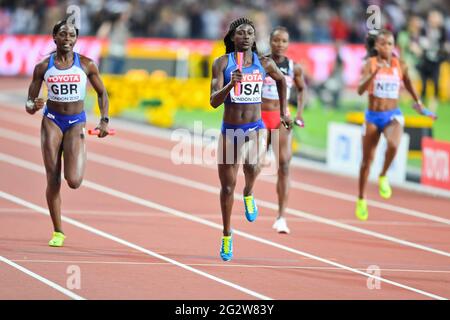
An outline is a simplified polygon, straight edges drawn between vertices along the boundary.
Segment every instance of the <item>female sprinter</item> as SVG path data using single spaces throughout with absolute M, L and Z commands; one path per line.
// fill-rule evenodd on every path
M 278 169 L 277 191 L 278 197 L 278 216 L 272 227 L 280 233 L 290 233 L 284 216 L 288 198 L 289 182 L 289 165 L 291 158 L 291 131 L 280 125 L 280 106 L 278 92 L 276 87 L 276 83 L 269 75 L 264 79 L 262 94 L 262 119 L 268 131 L 268 147 L 271 143 L 279 164 Z M 289 45 L 289 35 L 287 29 L 283 27 L 276 27 L 270 34 L 271 57 L 285 77 L 287 86 L 287 99 L 289 96 L 291 87 L 295 84 L 298 90 L 297 100 L 298 106 L 296 118 L 296 123 L 303 125 L 302 113 L 304 108 L 306 93 L 306 87 L 301 66 L 289 59 L 284 55 Z M 286 113 L 289 114 L 289 108 Z M 275 145 L 271 142 L 275 141 Z
M 398 103 L 401 81 L 403 81 L 405 88 L 411 95 L 415 102 L 414 108 L 421 114 L 426 114 L 426 110 L 417 95 L 409 77 L 407 65 L 393 54 L 394 44 L 394 37 L 390 31 L 381 30 L 372 43 L 375 47 L 369 47 L 369 56 L 362 71 L 362 79 L 358 87 L 358 94 L 362 95 L 367 89 L 369 96 L 369 105 L 365 115 L 365 122 L 362 142 L 363 154 L 359 177 L 359 192 L 355 214 L 359 220 L 368 220 L 368 210 L 365 198 L 365 190 L 372 160 L 381 134 L 383 133 L 387 141 L 384 165 L 379 177 L 379 192 L 382 197 L 387 199 L 391 197 L 392 191 L 386 173 L 394 158 L 401 139 L 404 121 L 403 115 L 398 107 Z
M 73 25 L 62 19 L 53 27 L 53 37 L 57 50 L 44 60 L 35 66 L 33 78 L 28 91 L 28 100 L 26 104 L 26 111 L 32 115 L 45 106 L 41 126 L 41 148 L 47 176 L 47 182 L 46 197 L 54 229 L 49 245 L 55 247 L 62 247 L 65 237 L 61 223 L 61 201 L 60 194 L 62 161 L 64 161 L 64 176 L 70 188 L 76 189 L 81 185 L 85 169 L 86 156 L 85 143 L 85 128 L 86 116 L 84 110 L 84 102 L 86 87 L 86 80 L 89 79 L 98 96 L 98 102 L 101 114 L 101 119 L 97 128 L 99 132 L 98 137 L 105 137 L 108 133 L 108 99 L 106 90 L 100 78 L 98 68 L 92 60 L 72 51 L 80 31 Z M 48 100 L 46 104 L 42 98 L 37 98 L 43 81 L 45 81 L 48 89 Z
M 212 75 L 210 104 L 215 108 L 224 103 L 224 110 L 221 139 L 219 146 L 218 169 L 221 186 L 220 198 L 223 224 L 223 231 L 222 244 L 220 252 L 221 258 L 225 261 L 231 260 L 233 255 L 232 233 L 230 222 L 233 203 L 237 172 L 239 167 L 237 152 L 242 145 L 238 143 L 257 134 L 258 143 L 256 148 L 265 151 L 265 134 L 262 139 L 258 131 L 265 128 L 261 118 L 261 96 L 263 80 L 267 72 L 277 83 L 280 103 L 280 112 L 281 122 L 287 127 L 291 128 L 292 122 L 287 112 L 286 89 L 286 83 L 283 75 L 271 58 L 258 58 L 255 41 L 255 28 L 252 22 L 244 17 L 232 22 L 224 39 L 226 54 L 216 59 L 212 67 Z M 259 213 L 252 192 L 255 180 L 260 170 L 258 152 L 253 148 L 245 157 L 258 157 L 257 161 L 245 161 L 243 168 L 245 179 L 244 198 L 245 214 L 248 221 L 254 221 Z M 237 67 L 237 52 L 243 52 L 242 73 Z M 235 84 L 240 85 L 242 91 L 239 95 L 234 92 Z M 242 143 L 245 147 L 251 144 L 255 140 Z

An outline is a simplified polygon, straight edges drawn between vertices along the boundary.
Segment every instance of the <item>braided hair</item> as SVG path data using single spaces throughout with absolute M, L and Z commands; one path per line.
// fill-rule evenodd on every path
M 77 38 L 79 34 L 79 30 L 75 25 L 68 22 L 67 19 L 64 19 L 59 21 L 54 25 L 53 29 L 53 33 L 52 31 L 53 36 L 56 36 L 62 26 L 65 25 L 73 26 L 76 32 L 76 34 Z
M 231 38 L 234 34 L 236 29 L 241 25 L 243 24 L 247 24 L 249 25 L 256 31 L 255 27 L 252 21 L 249 19 L 243 17 L 235 20 L 230 23 L 229 29 L 227 33 L 224 38 L 224 42 L 226 49 L 226 53 L 230 53 L 235 51 L 235 47 L 234 43 L 231 39 Z M 252 46 L 252 51 L 257 53 L 257 51 L 256 42 L 254 42 Z
M 367 57 L 373 57 L 378 55 L 378 53 L 375 47 L 375 45 L 376 39 L 379 33 L 379 31 L 377 30 L 370 30 L 367 35 L 366 38 L 366 44 L 365 44 L 367 52 Z

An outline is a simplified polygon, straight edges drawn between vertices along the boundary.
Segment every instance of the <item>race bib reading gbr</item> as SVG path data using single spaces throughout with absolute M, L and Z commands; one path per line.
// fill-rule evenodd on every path
M 49 99 L 53 101 L 64 102 L 69 102 L 82 100 L 81 94 L 82 92 L 80 74 L 61 74 L 59 75 L 52 75 L 47 78 L 48 89 L 48 93 Z
M 256 70 L 250 74 L 243 74 L 243 79 L 240 84 L 240 95 L 235 95 L 234 88 L 230 91 L 230 98 L 233 103 L 261 103 L 262 88 L 263 82 L 263 75 L 258 71 L 260 70 Z

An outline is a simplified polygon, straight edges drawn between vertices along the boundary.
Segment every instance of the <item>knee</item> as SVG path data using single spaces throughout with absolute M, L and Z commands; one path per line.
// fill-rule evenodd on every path
M 226 196 L 229 196 L 233 194 L 234 192 L 235 187 L 235 183 L 230 183 L 232 184 L 223 185 L 221 189 L 221 193 Z
M 371 164 L 373 160 L 373 156 L 371 157 L 369 157 L 365 159 L 363 158 L 361 162 L 361 168 L 362 170 L 366 170 L 369 169 Z
M 248 175 L 254 175 L 258 173 L 259 167 L 258 165 L 254 164 L 246 164 L 248 165 L 244 165 L 244 174 Z
M 394 141 L 389 141 L 388 140 L 387 145 L 388 150 L 396 152 L 398 148 L 398 143 Z
M 60 174 L 53 173 L 49 173 L 48 175 L 47 173 L 47 186 L 52 189 L 59 188 L 61 184 L 61 178 Z
M 66 178 L 68 185 L 71 189 L 76 189 L 80 187 L 82 182 L 82 178 Z
M 289 163 L 287 162 L 281 162 L 279 165 L 278 171 L 280 175 L 288 176 L 289 172 Z

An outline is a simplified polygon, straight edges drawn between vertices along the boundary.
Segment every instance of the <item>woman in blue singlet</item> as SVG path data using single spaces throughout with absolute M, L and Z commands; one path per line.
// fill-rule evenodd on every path
M 221 139 L 219 144 L 218 169 L 221 186 L 220 199 L 223 224 L 223 234 L 220 253 L 222 260 L 227 261 L 232 260 L 233 252 L 232 232 L 230 222 L 237 174 L 240 161 L 243 156 L 243 169 L 245 177 L 245 186 L 243 191 L 246 220 L 253 222 L 259 213 L 253 195 L 253 186 L 260 169 L 259 162 L 262 155 L 265 151 L 265 144 L 264 125 L 261 119 L 261 98 L 263 81 L 266 74 L 270 75 L 276 82 L 280 103 L 280 116 L 282 124 L 287 128 L 292 128 L 292 121 L 287 113 L 286 90 L 286 82 L 284 76 L 270 57 L 258 57 L 255 42 L 255 27 L 249 19 L 239 18 L 231 23 L 224 40 L 226 48 L 226 54 L 216 59 L 213 64 L 212 71 L 210 104 L 215 108 L 224 103 L 224 110 Z M 242 72 L 238 68 L 237 57 L 237 52 L 243 52 Z
M 86 116 L 84 110 L 84 100 L 88 78 L 97 94 L 101 118 L 97 127 L 100 137 L 108 136 L 108 96 L 99 74 L 98 68 L 92 60 L 73 51 L 80 30 L 66 20 L 61 20 L 53 27 L 53 38 L 57 48 L 55 52 L 35 66 L 32 81 L 29 87 L 26 108 L 27 113 L 33 114 L 44 107 L 43 117 L 41 124 L 41 139 L 42 153 L 46 171 L 47 181 L 46 197 L 54 229 L 49 245 L 55 247 L 63 246 L 65 235 L 62 228 L 61 219 L 61 201 L 60 194 L 62 161 L 64 161 L 64 176 L 70 188 L 76 189 L 81 185 L 84 175 L 86 158 L 85 135 L 85 128 Z M 45 81 L 48 89 L 48 99 L 46 103 L 43 98 L 37 98 L 43 81 Z

